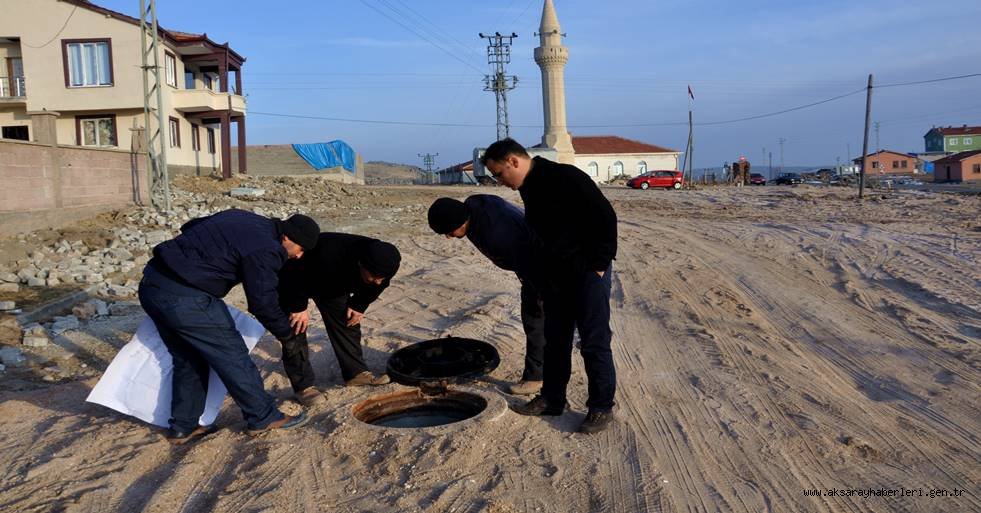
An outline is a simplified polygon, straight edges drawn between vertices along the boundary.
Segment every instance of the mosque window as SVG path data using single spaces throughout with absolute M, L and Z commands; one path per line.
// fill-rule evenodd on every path
M 594 177 L 598 176 L 598 163 L 594 161 L 595 162 L 590 162 L 587 167 L 588 175 Z

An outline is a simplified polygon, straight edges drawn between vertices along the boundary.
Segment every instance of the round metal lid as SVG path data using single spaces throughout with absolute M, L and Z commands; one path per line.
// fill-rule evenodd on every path
M 456 337 L 447 337 L 420 342 L 396 351 L 390 357 L 387 364 L 387 373 L 395 382 L 405 385 L 414 386 L 426 383 L 444 383 L 448 384 L 468 382 L 492 371 L 500 364 L 499 352 L 490 344 L 479 340 Z

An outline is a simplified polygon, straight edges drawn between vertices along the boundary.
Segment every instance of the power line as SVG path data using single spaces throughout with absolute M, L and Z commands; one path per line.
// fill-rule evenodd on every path
M 361 0 L 361 3 L 401 26 L 448 55 L 455 60 L 481 73 L 484 72 L 469 62 L 466 61 L 444 47 L 421 34 L 407 25 L 389 15 L 383 11 L 372 5 L 366 0 Z
M 250 114 L 292 118 L 361 123 L 391 125 L 459 127 L 481 128 L 495 125 L 460 123 L 441 123 L 383 120 L 372 120 L 274 113 L 258 112 L 250 112 Z M 842 99 L 866 91 L 867 86 L 853 91 L 822 100 L 773 112 L 727 120 L 696 123 L 695 126 L 716 126 L 766 118 L 800 110 Z M 618 128 L 684 126 L 687 122 L 663 122 L 661 123 L 631 123 L 609 124 L 585 124 L 567 125 L 571 128 Z M 981 73 L 899 84 L 889 84 L 875 87 L 894 87 L 967 78 L 981 76 Z M 512 124 L 511 127 L 528 128 L 542 128 L 542 124 Z
M 55 35 L 51 37 L 48 41 L 43 44 L 39 46 L 35 46 L 24 43 L 23 42 L 24 46 L 35 49 L 39 49 L 45 47 L 52 42 L 62 33 L 77 10 L 78 6 L 76 5 L 72 10 L 62 26 Z
M 933 79 L 919 81 L 900 83 L 887 84 L 875 86 L 877 88 L 884 88 L 906 86 L 940 82 L 981 76 L 981 72 L 972 74 L 948 77 Z

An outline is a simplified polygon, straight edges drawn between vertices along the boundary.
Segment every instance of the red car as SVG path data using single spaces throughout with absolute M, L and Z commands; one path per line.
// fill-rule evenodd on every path
M 654 187 L 659 187 L 669 189 L 681 189 L 684 182 L 683 171 L 659 170 L 655 171 L 649 171 L 631 179 L 627 182 L 627 186 L 632 188 L 647 189 Z
M 765 177 L 761 174 L 757 173 L 751 173 L 749 179 L 750 185 L 759 185 L 764 186 L 766 185 L 766 181 Z

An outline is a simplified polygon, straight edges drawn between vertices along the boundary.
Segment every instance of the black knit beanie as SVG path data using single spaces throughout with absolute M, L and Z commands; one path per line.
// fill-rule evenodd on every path
M 443 197 L 436 200 L 431 206 L 428 211 L 428 221 L 432 230 L 438 234 L 446 234 L 460 228 L 463 224 L 469 220 L 469 210 L 463 202 L 451 198 Z
M 316 246 L 320 233 L 320 229 L 317 223 L 311 218 L 307 216 L 299 214 L 295 214 L 284 221 L 279 221 L 281 231 L 285 235 L 292 241 L 302 247 L 304 251 L 310 251 Z
M 397 272 L 400 266 L 401 256 L 397 248 L 393 245 L 384 241 L 372 240 L 365 248 L 360 259 L 360 264 L 373 275 L 388 279 L 393 277 Z

